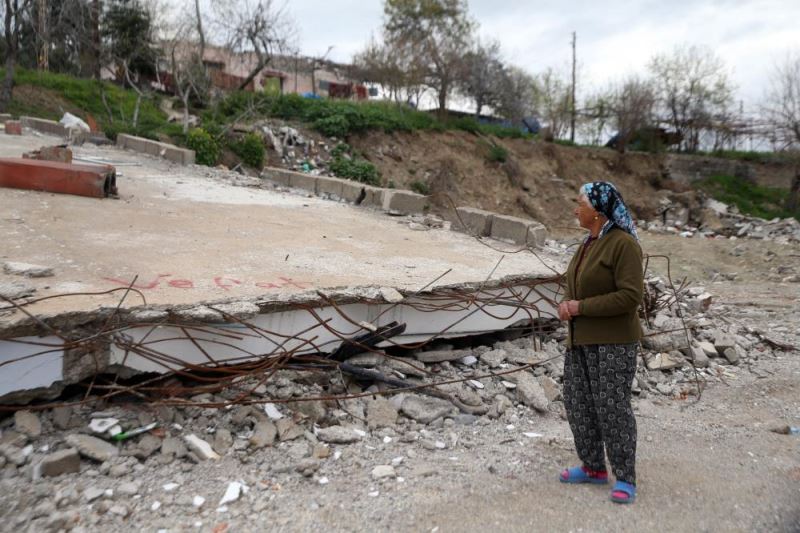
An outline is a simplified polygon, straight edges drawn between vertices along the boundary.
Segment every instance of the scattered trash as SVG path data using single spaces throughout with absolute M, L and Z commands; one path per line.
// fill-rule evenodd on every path
M 152 423 L 126 432 L 121 432 L 116 434 L 112 436 L 112 440 L 119 441 L 125 440 L 130 438 L 150 431 L 158 426 L 157 421 Z

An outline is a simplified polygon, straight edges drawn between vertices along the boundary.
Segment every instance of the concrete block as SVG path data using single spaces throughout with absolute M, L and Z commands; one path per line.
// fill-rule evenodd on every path
M 360 205 L 371 207 L 383 208 L 384 200 L 385 195 L 392 191 L 386 189 L 365 185 L 363 187 L 366 196 Z
M 341 198 L 350 203 L 356 203 L 361 198 L 362 192 L 366 195 L 365 188 L 366 186 L 362 183 L 350 180 L 341 180 Z M 362 198 L 359 204 L 363 204 L 365 198 Z
M 307 174 L 292 172 L 290 179 L 290 187 L 305 190 L 313 194 L 317 194 L 317 176 Z
M 59 122 L 31 117 L 21 117 L 21 121 L 23 126 L 48 134 L 62 137 L 67 135 L 67 129 L 61 124 Z
M 413 192 L 396 190 L 385 190 L 383 197 L 383 201 L 382 208 L 386 211 L 393 211 L 405 214 L 413 214 L 422 213 L 426 211 L 428 207 L 428 201 L 427 197 Z
M 478 236 L 487 236 L 491 235 L 492 222 L 494 214 L 488 211 L 467 207 L 458 207 L 456 210 L 458 217 L 453 222 L 451 226 L 451 230 L 463 232 Z
M 117 137 L 117 146 L 137 152 L 164 158 L 170 161 L 183 165 L 194 164 L 196 155 L 194 151 L 177 147 L 173 145 L 150 140 L 125 134 L 119 134 Z
M 71 473 L 76 473 L 80 471 L 80 459 L 77 450 L 72 448 L 63 450 L 45 456 L 42 460 L 36 467 L 38 474 L 44 477 L 54 477 L 62 474 Z
M 22 135 L 22 125 L 20 121 L 5 121 L 5 133 L 9 135 Z
M 329 177 L 318 176 L 316 183 L 316 194 L 321 196 L 326 194 L 339 198 L 343 198 L 343 183 L 345 180 Z
M 289 187 L 291 180 L 291 173 L 277 168 L 267 168 L 263 170 L 261 176 L 274 182 L 279 185 Z
M 532 220 L 503 215 L 494 214 L 492 219 L 490 236 L 496 239 L 510 241 L 522 245 L 528 245 L 539 246 L 543 245 L 547 235 L 545 227 L 538 222 Z

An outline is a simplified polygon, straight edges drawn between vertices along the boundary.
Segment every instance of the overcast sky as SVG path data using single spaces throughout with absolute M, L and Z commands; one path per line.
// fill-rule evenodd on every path
M 771 67 L 791 50 L 800 50 L 800 0 L 571 0 L 549 1 L 501 0 L 469 0 L 470 14 L 479 22 L 481 35 L 499 40 L 507 60 L 535 74 L 548 67 L 569 69 L 571 31 L 577 31 L 577 49 L 580 72 L 579 93 L 585 94 L 593 86 L 603 86 L 632 72 L 645 73 L 648 60 L 656 53 L 669 52 L 678 44 L 708 45 L 724 60 L 739 90 L 737 96 L 745 101 L 746 108 L 760 99 L 766 86 Z M 334 46 L 330 58 L 346 63 L 360 49 L 373 33 L 378 34 L 382 21 L 382 0 L 289 0 L 287 6 L 299 29 L 300 47 L 304 54 L 322 55 L 330 44 Z

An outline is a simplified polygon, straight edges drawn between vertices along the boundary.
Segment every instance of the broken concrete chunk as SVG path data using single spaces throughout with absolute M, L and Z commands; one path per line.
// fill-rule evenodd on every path
M 716 357 L 719 355 L 713 343 L 706 341 L 698 341 L 698 347 L 703 350 L 704 353 L 707 357 L 712 358 Z
M 36 288 L 29 284 L 22 282 L 0 282 L 0 296 L 10 300 L 14 300 L 24 298 L 33 294 L 36 290 Z
M 52 477 L 68 473 L 76 473 L 80 471 L 80 461 L 78 451 L 74 449 L 66 449 L 50 454 L 43 458 L 41 462 L 36 467 L 36 473 L 44 477 Z
M 727 347 L 722 351 L 722 355 L 727 359 L 729 363 L 734 364 L 739 363 L 740 358 L 739 354 L 735 347 Z
M 42 431 L 41 423 L 37 415 L 27 410 L 14 412 L 14 426 L 16 431 L 31 438 L 36 438 L 40 436 Z
M 714 346 L 720 355 L 724 355 L 725 350 L 729 348 L 734 349 L 736 344 L 733 336 L 729 334 L 719 330 L 717 330 L 714 335 Z
M 506 361 L 508 354 L 505 350 L 499 349 L 487 351 L 480 356 L 480 360 L 491 368 L 495 368 L 499 367 L 502 363 Z
M 248 487 L 242 482 L 236 481 L 238 482 L 230 482 L 226 488 L 226 490 L 220 501 L 218 505 L 221 506 L 237 501 L 240 497 L 242 493 L 247 493 Z
M 549 402 L 557 401 L 562 399 L 561 387 L 559 385 L 555 380 L 548 376 L 540 376 L 538 379 L 539 383 L 544 391 L 546 397 Z
M 448 402 L 435 398 L 429 398 L 413 394 L 409 394 L 405 398 L 402 403 L 400 410 L 406 416 L 420 423 L 427 424 L 450 413 L 454 407 Z
M 470 354 L 468 351 L 460 350 L 434 350 L 432 351 L 423 351 L 415 353 L 415 358 L 420 361 L 426 363 L 434 363 L 459 360 Z
M 373 468 L 371 475 L 372 479 L 377 480 L 388 478 L 392 478 L 396 477 L 396 473 L 394 468 L 390 465 L 380 465 Z
M 194 452 L 200 460 L 208 460 L 210 459 L 217 460 L 221 457 L 214 451 L 209 443 L 193 434 L 190 434 L 183 437 L 190 451 Z
M 5 262 L 3 265 L 3 269 L 6 274 L 17 275 L 32 278 L 36 278 L 49 277 L 54 275 L 53 269 L 50 267 L 18 262 Z
M 704 349 L 697 344 L 693 344 L 690 348 L 683 351 L 684 354 L 689 358 L 690 358 L 693 364 L 697 368 L 706 368 L 709 363 L 709 359 Z
M 549 403 L 542 387 L 534 376 L 528 372 L 523 371 L 510 374 L 507 376 L 510 381 L 515 382 L 517 386 L 516 392 L 520 401 L 540 413 L 545 413 L 548 411 Z
M 398 412 L 396 408 L 392 405 L 390 401 L 383 397 L 378 396 L 373 399 L 366 402 L 366 412 L 367 422 L 370 429 L 376 429 L 386 427 L 394 427 L 397 420 Z
M 110 443 L 89 435 L 77 434 L 71 434 L 66 437 L 66 442 L 72 447 L 78 450 L 81 455 L 90 459 L 100 462 L 108 461 L 119 455 L 117 447 Z
M 671 352 L 669 353 L 656 353 L 646 359 L 647 368 L 651 370 L 666 370 L 682 366 L 684 362 L 683 358 L 673 354 L 677 352 Z
M 349 444 L 357 442 L 362 439 L 362 435 L 353 429 L 337 425 L 317 430 L 316 435 L 319 440 L 323 442 L 335 444 Z
M 250 444 L 257 449 L 272 445 L 277 437 L 277 428 L 272 422 L 264 420 L 256 423 L 254 427 L 252 436 L 250 438 Z
M 276 427 L 280 441 L 290 441 L 302 437 L 304 433 L 304 429 L 292 420 L 287 418 L 282 418 L 276 422 Z

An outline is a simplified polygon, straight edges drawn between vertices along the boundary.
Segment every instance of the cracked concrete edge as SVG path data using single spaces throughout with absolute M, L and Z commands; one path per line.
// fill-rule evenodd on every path
M 143 305 L 128 308 L 104 307 L 90 311 L 73 311 L 54 314 L 33 315 L 36 317 L 21 316 L 16 320 L 0 321 L 0 340 L 19 337 L 51 335 L 55 330 L 69 339 L 80 339 L 98 331 L 112 318 L 115 327 L 124 327 L 164 323 L 173 324 L 234 322 L 238 320 L 248 320 L 260 314 L 268 314 L 292 310 L 302 306 L 324 307 L 333 303 L 340 305 L 365 302 L 384 304 L 396 303 L 390 292 L 395 291 L 403 297 L 414 295 L 424 296 L 445 291 L 464 291 L 489 290 L 533 282 L 558 283 L 561 275 L 534 275 L 524 274 L 510 275 L 494 280 L 435 285 L 421 292 L 377 285 L 359 286 L 344 286 L 299 292 L 201 301 L 196 303 L 175 305 L 171 304 Z

